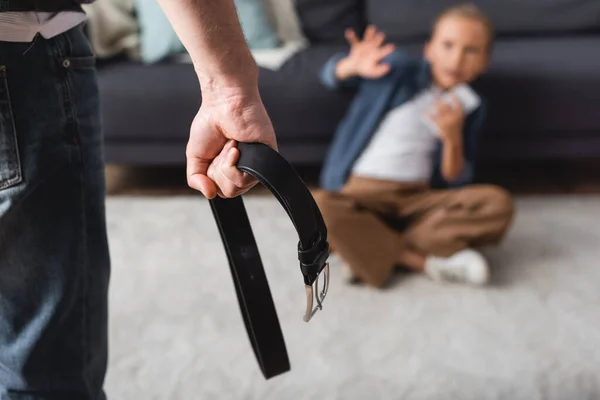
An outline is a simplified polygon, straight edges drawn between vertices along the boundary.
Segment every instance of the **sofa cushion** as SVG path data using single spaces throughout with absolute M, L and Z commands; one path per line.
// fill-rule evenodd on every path
M 296 7 L 303 31 L 308 40 L 313 44 L 321 43 L 340 44 L 345 43 L 344 32 L 346 28 L 352 28 L 358 32 L 363 32 L 365 25 L 365 21 L 363 4 L 363 0 L 296 0 Z
M 185 53 L 186 50 L 160 5 L 154 0 L 134 0 L 137 17 L 140 26 L 141 46 L 141 57 L 147 63 L 153 63 L 177 54 Z M 279 46 L 280 42 L 271 23 L 265 6 L 261 0 L 235 0 L 234 3 L 238 17 L 247 45 L 252 49 L 272 49 Z
M 150 63 L 156 62 L 171 55 L 186 52 L 184 47 L 159 3 L 154 0 L 134 0 L 135 4 L 135 14 L 139 25 L 140 37 L 140 47 L 141 57 L 145 62 Z
M 478 5 L 490 16 L 493 21 L 499 36 L 526 35 L 541 35 L 593 30 L 600 33 L 600 0 L 515 0 L 511 1 L 501 0 L 474 0 L 470 2 Z M 428 37 L 433 20 L 440 12 L 449 6 L 457 2 L 453 0 L 366 0 L 366 15 L 368 23 L 372 23 L 389 35 L 390 39 L 400 43 L 412 40 L 422 40 Z

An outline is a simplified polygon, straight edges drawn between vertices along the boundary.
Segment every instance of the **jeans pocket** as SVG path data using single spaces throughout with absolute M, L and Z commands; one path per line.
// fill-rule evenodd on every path
M 16 185 L 22 181 L 22 172 L 15 126 L 8 87 L 6 73 L 6 66 L 0 66 L 0 190 Z

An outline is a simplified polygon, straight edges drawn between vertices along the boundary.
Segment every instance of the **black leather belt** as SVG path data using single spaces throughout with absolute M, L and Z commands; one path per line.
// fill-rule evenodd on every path
M 225 199 L 217 197 L 210 200 L 211 208 L 226 251 L 237 294 L 239 304 L 251 344 L 260 367 L 266 379 L 291 370 L 283 336 L 267 279 L 249 220 L 241 197 Z M 266 145 L 257 143 L 238 143 L 240 158 L 237 166 L 239 170 L 249 173 L 272 192 L 286 211 L 297 231 L 299 238 L 297 250 L 300 263 L 300 271 L 303 277 L 307 302 L 303 320 L 308 322 L 317 310 L 321 309 L 328 290 L 329 278 L 327 229 L 319 209 L 309 190 L 293 168 L 279 153 Z M 323 288 L 319 293 L 319 275 L 324 271 Z M 313 296 L 317 304 L 313 308 Z

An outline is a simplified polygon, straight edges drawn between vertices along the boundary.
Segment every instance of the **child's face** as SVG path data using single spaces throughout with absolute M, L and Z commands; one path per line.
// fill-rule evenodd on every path
M 488 65 L 489 59 L 488 47 L 490 38 L 486 29 L 482 22 L 464 17 L 450 15 L 440 20 L 430 40 L 425 46 L 425 57 L 430 63 L 434 82 L 443 89 L 448 89 L 459 84 L 471 82 L 484 72 Z

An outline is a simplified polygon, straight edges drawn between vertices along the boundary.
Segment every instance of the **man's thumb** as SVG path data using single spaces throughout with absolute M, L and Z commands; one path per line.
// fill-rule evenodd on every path
M 217 195 L 217 188 L 214 182 L 207 176 L 208 168 L 208 163 L 193 157 L 187 156 L 187 180 L 188 186 L 201 192 L 206 198 L 211 199 Z

